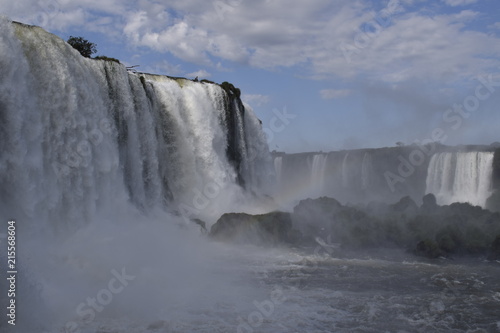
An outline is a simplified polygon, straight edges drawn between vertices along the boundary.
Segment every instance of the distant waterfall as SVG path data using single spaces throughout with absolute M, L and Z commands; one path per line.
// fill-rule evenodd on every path
M 363 157 L 361 168 L 361 188 L 364 190 L 368 189 L 370 185 L 370 179 L 372 171 L 372 159 L 370 154 L 369 153 L 365 153 Z
M 487 200 L 491 193 L 491 186 L 493 167 L 494 152 L 467 152 L 451 153 L 439 153 L 432 156 L 428 169 L 428 173 L 426 183 L 426 192 L 435 194 L 439 204 L 449 204 L 455 202 L 466 202 L 484 207 Z
M 349 171 L 349 167 L 348 162 L 349 152 L 347 152 L 344 156 L 342 163 L 341 175 L 342 179 L 342 187 L 345 188 L 349 188 L 350 186 Z
M 323 193 L 325 178 L 325 169 L 327 161 L 327 155 L 323 154 L 314 154 L 311 169 L 311 187 L 313 194 L 318 195 L 324 194 Z
M 279 187 L 280 183 L 281 185 L 282 170 L 282 166 L 283 160 L 282 156 L 276 156 L 274 160 L 274 165 L 276 177 L 276 181 Z

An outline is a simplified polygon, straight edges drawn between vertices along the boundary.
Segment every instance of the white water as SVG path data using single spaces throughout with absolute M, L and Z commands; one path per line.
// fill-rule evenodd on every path
M 361 169 L 361 181 L 362 189 L 365 190 L 369 188 L 370 184 L 370 176 L 373 172 L 372 167 L 372 159 L 370 154 L 369 153 L 365 153 L 363 157 Z
M 281 184 L 282 170 L 282 159 L 284 159 L 280 156 L 274 158 L 274 165 L 276 177 L 277 182 L 278 186 Z
M 342 176 L 342 187 L 345 188 L 349 188 L 351 184 L 350 183 L 349 174 L 349 169 L 348 162 L 349 152 L 347 152 L 344 157 L 342 164 L 341 174 Z
M 217 210 L 223 211 L 230 201 L 244 201 L 244 193 L 235 181 L 239 172 L 247 188 L 257 192 L 270 174 L 259 170 L 271 167 L 266 141 L 257 119 L 251 109 L 241 110 L 234 104 L 232 114 L 237 118 L 236 143 L 228 142 L 225 107 L 226 93 L 218 85 L 197 83 L 182 79 L 174 80 L 166 77 L 128 73 L 122 65 L 83 58 L 66 43 L 38 28 L 16 25 L 12 28 L 9 21 L 3 20 L 1 28 L 1 73 L 0 88 L 2 107 L 2 138 L 0 145 L 3 153 L 0 158 L 2 207 L 14 216 L 35 216 L 39 220 L 62 220 L 67 224 L 83 222 L 92 218 L 101 207 L 111 205 L 110 200 L 123 203 L 131 202 L 142 211 L 157 208 L 184 213 L 194 217 L 214 218 Z M 225 149 L 231 144 L 236 145 L 242 161 L 237 171 L 228 159 Z
M 311 195 L 315 196 L 319 196 L 323 194 L 324 185 L 325 181 L 325 170 L 327 163 L 327 159 L 328 155 L 322 154 L 314 154 L 311 169 L 311 189 L 312 193 Z
M 426 183 L 426 193 L 434 193 L 439 204 L 450 204 L 454 202 L 467 202 L 471 204 L 484 207 L 488 198 L 491 194 L 491 183 L 493 167 L 493 161 L 494 153 L 490 152 L 460 152 L 456 153 L 439 153 L 432 156 L 428 169 L 428 173 Z

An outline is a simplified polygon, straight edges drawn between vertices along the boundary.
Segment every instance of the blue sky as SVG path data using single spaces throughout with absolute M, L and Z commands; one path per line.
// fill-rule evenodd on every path
M 290 152 L 307 151 L 326 151 L 352 148 L 394 146 L 396 142 L 410 143 L 439 139 L 446 144 L 489 144 L 500 139 L 500 2 L 496 0 L 393 0 L 389 1 L 339 0 L 97 0 L 0 0 L 0 13 L 20 22 L 38 25 L 64 39 L 71 35 L 84 37 L 98 44 L 98 54 L 117 58 L 127 65 L 140 65 L 139 71 L 168 75 L 205 78 L 217 82 L 229 81 L 242 90 L 244 100 L 250 104 L 262 121 L 269 139 L 270 149 Z M 444 133 L 436 137 L 436 130 Z

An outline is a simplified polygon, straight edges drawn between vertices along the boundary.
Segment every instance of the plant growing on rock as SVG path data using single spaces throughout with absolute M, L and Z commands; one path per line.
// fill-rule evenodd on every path
M 78 37 L 70 36 L 67 42 L 69 44 L 74 48 L 79 51 L 82 56 L 89 58 L 95 53 L 97 52 L 97 45 L 94 43 L 90 42 L 82 37 Z

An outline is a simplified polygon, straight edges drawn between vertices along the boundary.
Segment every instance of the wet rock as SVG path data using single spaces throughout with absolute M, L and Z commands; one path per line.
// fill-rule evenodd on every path
M 421 210 L 426 213 L 430 213 L 435 212 L 438 208 L 437 200 L 434 194 L 430 193 L 428 194 L 426 194 L 422 199 L 423 203 L 421 207 Z
M 418 207 L 416 203 L 408 196 L 406 196 L 402 198 L 401 197 L 400 201 L 390 206 L 390 208 L 393 212 L 400 213 L 405 213 L 410 215 L 414 215 L 418 211 Z
M 204 234 L 208 233 L 208 231 L 206 227 L 206 223 L 203 221 L 197 218 L 195 218 L 191 219 L 192 222 L 200 226 L 201 233 Z
M 296 232 L 292 231 L 292 223 L 290 213 L 282 212 L 272 212 L 266 214 L 256 215 L 252 215 L 244 213 L 227 213 L 221 216 L 217 222 L 212 227 L 210 231 L 210 237 L 216 240 L 239 243 L 243 243 L 259 245 L 276 245 L 282 243 L 289 243 L 299 236 Z

